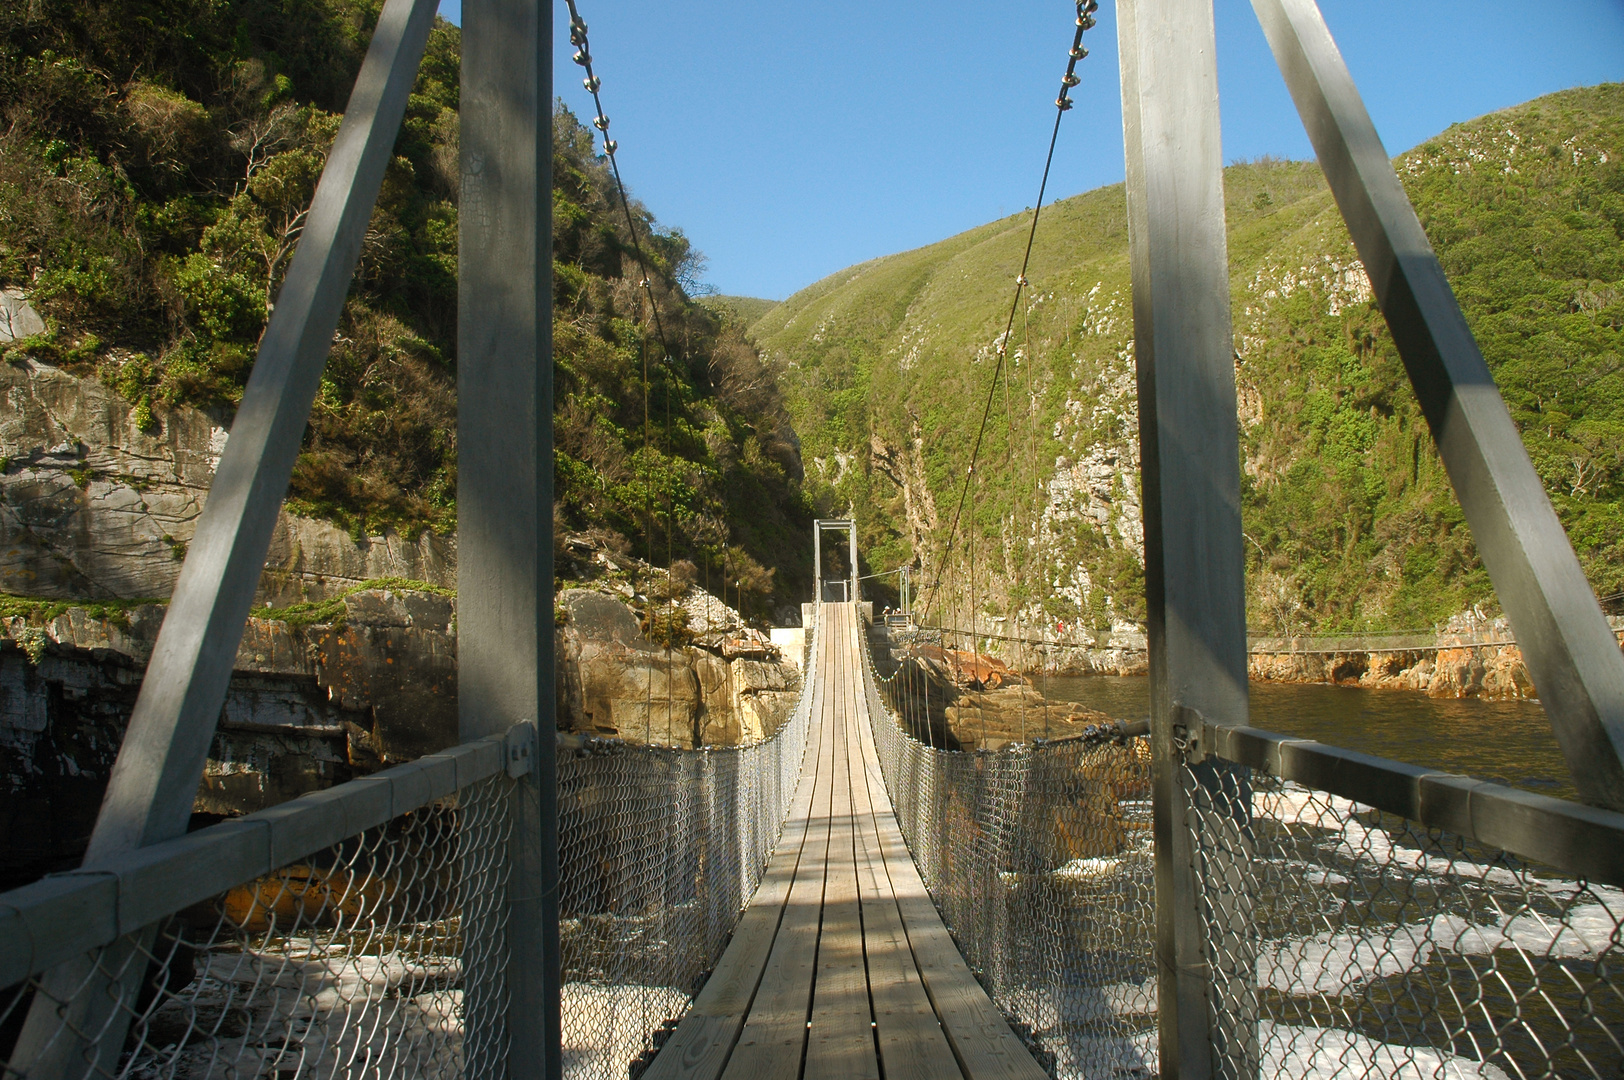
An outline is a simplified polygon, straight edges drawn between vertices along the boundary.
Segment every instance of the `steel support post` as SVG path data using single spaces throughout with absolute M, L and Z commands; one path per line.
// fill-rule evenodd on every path
M 1576 558 L 1451 289 L 1314 0 L 1253 0 L 1253 4 L 1357 249 L 1435 439 L 1455 491 L 1582 798 L 1594 804 L 1624 810 L 1624 658 Z
M 849 544 L 850 576 L 849 600 L 855 604 L 859 599 L 858 589 L 859 581 L 855 519 L 847 524 Z
M 493 958 L 505 975 L 506 1002 L 493 992 L 465 1004 L 467 1030 L 506 1024 L 506 1077 L 558 1079 L 561 1067 L 552 528 L 553 486 L 551 168 L 552 143 L 551 0 L 467 0 L 462 31 L 458 377 L 458 634 L 460 731 L 464 740 L 506 730 L 514 722 L 534 718 L 538 729 L 536 766 L 529 775 L 509 782 L 505 797 L 511 824 L 505 906 L 505 955 Z M 464 927 L 471 957 L 478 948 L 473 929 Z M 479 930 L 502 935 L 502 925 Z
M 388 0 L 382 11 L 312 202 L 300 241 L 277 299 L 159 634 L 84 857 L 87 864 L 185 833 L 240 642 L 319 381 L 436 10 L 435 0 Z M 141 952 L 156 936 L 154 928 L 48 973 L 13 1054 L 12 1066 L 33 1076 L 56 1075 L 70 1062 L 111 1072 L 124 1043 L 131 1006 L 148 965 Z M 66 1002 L 60 1013 L 45 998 Z
M 821 559 L 821 539 L 823 524 L 822 520 L 815 520 L 813 526 L 814 538 L 814 603 L 823 603 L 823 569 Z
M 1200 835 L 1181 776 L 1183 731 L 1193 713 L 1243 724 L 1248 716 L 1244 589 L 1237 424 L 1212 0 L 1122 0 L 1118 12 L 1142 469 L 1152 728 L 1160 1073 L 1163 1078 L 1255 1077 L 1258 1071 L 1253 963 L 1246 894 L 1243 866 L 1225 867 L 1222 859 L 1244 862 L 1246 822 L 1230 819 L 1217 826 L 1226 836 Z M 1222 777 L 1211 763 L 1193 766 L 1199 784 L 1222 806 Z M 1206 879 L 1216 872 L 1226 887 L 1210 890 Z

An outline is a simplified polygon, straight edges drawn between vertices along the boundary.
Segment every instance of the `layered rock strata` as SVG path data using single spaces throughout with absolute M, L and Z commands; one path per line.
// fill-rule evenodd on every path
M 171 593 L 228 434 L 226 417 L 190 408 L 153 404 L 143 411 L 99 383 L 32 360 L 0 364 L 0 593 L 68 599 L 165 599 Z M 331 522 L 280 514 L 257 598 L 262 605 L 326 599 L 367 580 L 393 577 L 454 586 L 456 569 L 455 539 L 425 532 L 414 538 L 393 533 L 355 539 Z
M 787 718 L 799 696 L 802 681 L 797 666 L 785 660 L 729 659 L 695 646 L 663 647 L 644 638 L 633 612 L 616 597 L 585 589 L 565 590 L 558 599 L 566 618 L 557 635 L 560 727 L 567 720 L 573 730 L 596 735 L 686 748 L 748 744 L 770 736 Z M 723 606 L 709 597 L 709 611 Z
M 309 625 L 271 617 L 249 618 L 193 811 L 212 818 L 248 812 L 455 744 L 458 739 L 455 603 L 448 594 L 376 588 L 346 595 L 337 618 Z M 75 864 L 88 837 L 166 610 L 156 603 L 102 617 L 72 606 L 44 621 L 17 616 L 0 622 L 0 764 L 5 783 L 0 804 L 0 888 Z M 645 639 L 631 610 L 617 598 L 586 590 L 569 590 L 560 599 L 569 616 L 557 632 L 560 729 L 681 747 L 738 745 L 766 737 L 783 724 L 798 697 L 801 677 L 793 665 L 779 661 L 727 660 L 699 648 L 665 650 Z

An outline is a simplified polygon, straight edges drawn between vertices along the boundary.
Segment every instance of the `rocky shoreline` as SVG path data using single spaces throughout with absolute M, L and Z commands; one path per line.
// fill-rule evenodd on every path
M 1534 699 L 1538 696 L 1521 654 L 1503 621 L 1497 620 L 1485 629 L 1394 638 L 1392 644 L 1377 634 L 1365 639 L 1254 639 L 1248 654 L 1248 672 L 1252 680 L 1299 684 L 1329 684 L 1415 691 L 1439 698 Z M 1051 643 L 1035 646 L 988 637 L 979 640 L 980 649 L 1028 676 L 1140 676 L 1148 674 L 1148 656 L 1143 634 L 1114 632 L 1093 643 Z M 1610 617 L 1610 624 L 1624 649 L 1624 618 Z
M 1279 653 L 1253 652 L 1248 658 L 1249 677 L 1260 681 L 1348 685 L 1368 688 L 1418 691 L 1439 698 L 1532 699 L 1538 696 L 1517 645 L 1511 644 L 1492 645 L 1446 645 L 1431 649 L 1392 651 L 1357 651 L 1326 653 L 1286 652 Z

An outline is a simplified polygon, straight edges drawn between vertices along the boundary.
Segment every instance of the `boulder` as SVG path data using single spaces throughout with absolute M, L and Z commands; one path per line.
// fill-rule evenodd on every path
M 557 602 L 567 613 L 569 631 L 579 639 L 597 642 L 612 642 L 627 646 L 641 645 L 652 647 L 643 637 L 635 613 L 623 602 L 614 597 L 601 592 L 584 589 L 566 589 L 559 594 Z
M 801 678 L 793 664 L 757 659 L 730 659 L 696 647 L 667 649 L 644 638 L 633 610 L 615 596 L 588 589 L 568 589 L 559 594 L 558 603 L 567 617 L 556 638 L 560 728 L 598 735 L 681 747 L 746 745 L 770 736 L 787 718 L 799 697 Z M 727 610 L 712 598 L 713 627 L 725 624 Z
M 19 340 L 43 333 L 47 328 L 43 319 L 27 301 L 24 293 L 14 288 L 0 289 L 0 342 Z
M 559 594 L 558 603 L 568 617 L 557 636 L 561 696 L 559 726 L 599 735 L 685 747 L 696 746 L 696 719 L 702 699 L 691 659 L 684 650 L 665 650 L 643 638 L 635 613 L 618 598 L 592 590 L 570 589 Z
M 669 652 L 630 648 L 613 643 L 585 642 L 579 659 L 584 722 L 596 733 L 635 741 L 692 749 L 698 742 L 695 721 L 700 705 L 700 692 L 690 658 L 677 649 Z
M 745 745 L 771 737 L 788 718 L 800 696 L 801 679 L 798 669 L 787 663 L 742 659 L 732 661 L 706 653 L 698 653 L 694 668 L 703 695 L 704 711 L 701 719 L 700 744 L 711 746 Z
M 990 690 L 964 692 L 943 710 L 948 729 L 957 744 L 966 748 L 994 749 L 1007 743 L 1043 738 L 1060 738 L 1076 733 L 1089 724 L 1111 724 L 1116 719 L 1073 702 L 1050 701 L 1030 686 L 1009 686 Z

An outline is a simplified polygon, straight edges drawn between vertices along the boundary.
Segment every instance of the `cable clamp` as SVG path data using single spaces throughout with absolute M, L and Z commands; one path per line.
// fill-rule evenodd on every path
M 1196 765 L 1206 760 L 1208 754 L 1201 744 L 1201 735 L 1206 723 L 1204 716 L 1197 710 L 1181 704 L 1175 704 L 1173 708 L 1172 744 L 1183 758 L 1186 765 Z

